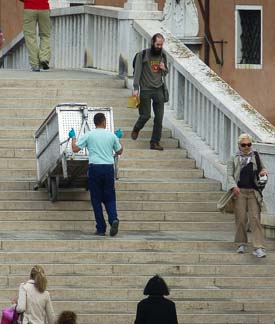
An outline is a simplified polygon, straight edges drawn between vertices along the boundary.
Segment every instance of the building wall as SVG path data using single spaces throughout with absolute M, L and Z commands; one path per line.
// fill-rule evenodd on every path
M 5 44 L 8 44 L 16 35 L 22 31 L 23 7 L 22 2 L 21 2 L 17 0 L 3 0 L 5 1 L 0 1 L 0 25 L 4 32 L 5 38 Z
M 274 49 L 275 29 L 273 26 L 275 7 L 275 0 L 228 0 L 224 1 L 216 0 L 210 0 L 210 29 L 214 40 L 223 40 L 227 42 L 224 46 L 224 63 L 223 67 L 216 64 L 213 53 L 210 49 L 210 67 L 245 98 L 253 106 L 271 122 L 275 125 L 275 93 L 273 89 L 273 83 L 275 72 L 275 60 Z M 235 5 L 263 5 L 263 64 L 261 69 L 235 69 Z M 203 23 L 200 15 L 200 35 L 203 36 Z M 220 54 L 220 46 L 218 43 L 216 46 L 219 56 Z M 203 49 L 200 56 L 203 60 Z

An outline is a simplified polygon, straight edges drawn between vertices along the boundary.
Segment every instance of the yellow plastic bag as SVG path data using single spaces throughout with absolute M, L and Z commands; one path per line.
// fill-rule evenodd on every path
M 128 99 L 127 107 L 133 109 L 139 108 L 138 107 L 140 103 L 140 97 L 138 96 L 129 96 Z

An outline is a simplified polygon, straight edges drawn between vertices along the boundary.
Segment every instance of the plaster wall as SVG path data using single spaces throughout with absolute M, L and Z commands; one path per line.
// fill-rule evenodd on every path
M 275 93 L 273 90 L 273 86 L 275 71 L 274 41 L 275 35 L 275 30 L 272 25 L 274 20 L 273 14 L 275 11 L 275 0 L 228 0 L 224 1 L 216 0 L 210 0 L 210 28 L 214 41 L 218 41 L 223 40 L 227 42 L 224 46 L 224 66 L 217 65 L 212 51 L 210 49 L 210 67 L 237 91 L 243 97 L 273 124 L 275 124 Z M 263 5 L 263 64 L 261 69 L 235 69 L 235 5 Z M 200 13 L 200 36 L 203 36 L 204 24 Z M 220 56 L 220 45 L 216 43 L 217 52 Z M 200 55 L 203 60 L 204 55 L 203 48 Z
M 5 42 L 4 46 L 10 42 L 14 37 L 22 31 L 23 10 L 23 6 L 21 1 L 16 0 L 3 0 L 5 1 L 0 1 L 0 25 L 4 32 L 5 38 Z

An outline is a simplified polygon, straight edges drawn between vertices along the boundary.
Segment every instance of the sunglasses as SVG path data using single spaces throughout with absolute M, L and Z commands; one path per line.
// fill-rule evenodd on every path
M 252 145 L 252 143 L 241 143 L 240 146 L 244 148 L 245 147 L 251 147 Z

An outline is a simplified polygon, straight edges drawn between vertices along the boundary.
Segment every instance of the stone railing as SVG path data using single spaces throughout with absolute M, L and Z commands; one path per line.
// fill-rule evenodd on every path
M 221 181 L 226 191 L 226 162 L 237 149 L 237 140 L 239 135 L 244 132 L 252 135 L 254 142 L 254 149 L 260 152 L 269 174 L 269 181 L 264 193 L 266 203 L 268 208 L 267 213 L 263 215 L 263 223 L 268 226 L 275 226 L 275 127 L 271 124 L 235 91 L 185 46 L 168 31 L 157 21 L 135 21 L 133 27 L 138 35 L 140 43 L 147 43 L 155 32 L 161 32 L 166 38 L 164 48 L 167 55 L 169 68 L 168 81 L 170 93 L 170 101 L 165 114 L 165 125 L 172 130 L 174 136 L 180 140 L 181 145 L 187 149 L 190 156 L 196 159 L 197 166 L 203 169 L 205 176 Z M 271 235 L 272 229 L 268 229 Z
M 165 125 L 172 129 L 173 135 L 179 139 L 182 146 L 186 147 L 190 156 L 196 160 L 197 166 L 203 169 L 205 176 L 221 181 L 226 190 L 226 168 L 225 163 L 228 159 L 237 149 L 237 139 L 240 133 L 246 132 L 252 135 L 254 140 L 256 149 L 260 152 L 269 172 L 269 182 L 264 192 L 268 210 L 262 221 L 267 225 L 275 226 L 275 128 L 237 93 L 208 67 L 181 42 L 162 26 L 161 12 L 133 11 L 114 7 L 82 6 L 72 8 L 58 9 L 52 10 L 53 40 L 52 38 L 53 56 L 51 63 L 54 68 L 63 68 L 67 69 L 88 67 L 100 70 L 117 73 L 129 80 L 132 73 L 132 61 L 135 53 L 148 45 L 153 34 L 157 32 L 163 33 L 166 39 L 164 47 L 168 60 L 170 72 L 167 79 L 170 92 L 170 101 L 166 108 L 165 119 Z M 18 45 L 14 52 L 8 51 L 5 55 L 5 67 L 26 67 L 27 63 L 24 47 Z M 18 57 L 16 65 L 9 65 L 9 61 L 15 63 L 10 57 Z

